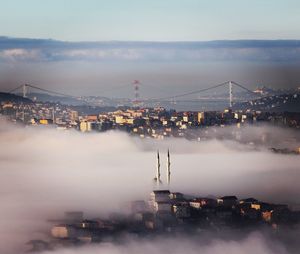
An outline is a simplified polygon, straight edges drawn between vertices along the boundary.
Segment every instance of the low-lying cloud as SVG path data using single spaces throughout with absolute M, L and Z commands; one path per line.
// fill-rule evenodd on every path
M 152 180 L 155 174 L 156 158 L 156 150 L 160 148 L 162 161 L 162 176 L 164 182 L 166 151 L 170 147 L 171 155 L 172 178 L 171 190 L 202 196 L 236 195 L 240 198 L 254 197 L 266 201 L 296 205 L 300 203 L 299 168 L 300 157 L 293 155 L 282 155 L 274 154 L 263 148 L 254 151 L 250 146 L 227 140 L 217 140 L 198 142 L 193 142 L 182 139 L 168 139 L 161 141 L 133 138 L 124 133 L 114 132 L 84 134 L 74 131 L 58 131 L 53 129 L 37 127 L 17 127 L 1 120 L 0 135 L 1 152 L 0 157 L 0 198 L 1 206 L 0 215 L 3 219 L 0 223 L 0 253 L 16 253 L 26 241 L 39 236 L 42 229 L 48 228 L 45 221 L 50 218 L 58 218 L 67 210 L 83 210 L 87 216 L 101 216 L 113 211 L 119 211 L 124 202 L 136 199 L 147 199 L 153 187 Z M 255 247 L 252 236 L 239 243 L 221 242 L 203 247 L 203 253 L 225 253 L 218 250 L 229 248 L 227 253 L 236 253 L 247 245 L 255 248 L 255 253 L 286 253 L 281 250 L 277 252 L 264 252 L 266 246 L 263 239 Z M 123 252 L 123 247 L 113 246 L 111 253 L 129 253 L 132 247 L 139 248 L 136 242 Z M 84 248 L 77 250 L 64 250 L 60 253 L 86 253 Z M 157 246 L 145 242 L 150 250 L 156 250 Z M 277 133 L 285 138 L 287 134 L 281 129 Z M 191 245 L 190 253 L 194 253 L 196 246 Z M 257 133 L 258 129 L 253 130 L 249 127 L 249 132 Z M 163 248 L 157 253 L 164 253 L 168 251 Z M 268 132 L 267 127 L 259 127 Z
M 254 253 L 259 254 L 287 254 L 288 252 L 282 245 L 273 242 L 266 236 L 260 233 L 256 232 L 243 238 L 234 240 L 228 240 L 220 238 L 213 238 L 209 239 L 204 235 L 198 238 L 192 236 L 188 237 L 170 237 L 170 239 L 163 239 L 143 240 L 137 241 L 128 239 L 128 243 L 121 245 L 104 244 L 74 249 L 64 249 L 53 252 L 45 252 L 45 254 L 49 254 L 53 253 L 58 254 L 79 254 L 88 253 L 92 254 L 96 253 L 119 254 L 133 254 L 137 253 L 150 254 L 154 253 L 161 254 L 171 253 L 176 254 L 180 254 L 184 253 L 191 254 L 217 254 L 221 253 L 240 254 L 250 254 Z
M 148 62 L 199 61 L 245 61 L 268 62 L 289 62 L 300 61 L 300 42 L 291 40 L 281 41 L 256 41 L 254 40 L 228 41 L 190 42 L 118 42 L 114 41 L 108 42 L 67 42 L 50 40 L 24 39 L 0 37 L 0 61 L 16 60 L 23 61 L 72 61 L 144 61 Z

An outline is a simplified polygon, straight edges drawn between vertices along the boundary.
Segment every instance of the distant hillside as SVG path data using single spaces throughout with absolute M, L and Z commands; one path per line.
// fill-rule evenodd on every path
M 24 97 L 13 94 L 2 92 L 0 92 L 0 102 L 12 102 L 23 103 L 28 104 L 33 102 L 31 100 L 27 98 L 22 98 Z
M 144 48 L 161 47 L 165 49 L 169 47 L 176 48 L 184 48 L 188 49 L 193 48 L 265 48 L 300 48 L 300 40 L 230 40 L 223 40 L 201 41 L 173 41 L 175 42 L 167 41 L 98 41 L 62 41 L 50 39 L 17 38 L 13 37 L 0 36 L 0 49 L 15 48 L 25 48 L 29 49 L 34 48 L 49 48 L 64 49 L 69 48 L 73 49 L 80 48 L 128 48 Z
M 287 94 L 268 96 L 263 97 L 258 99 L 240 103 L 235 104 L 233 108 L 236 110 L 239 109 L 246 110 L 248 109 L 261 111 L 278 112 L 300 112 L 300 93 L 295 93 L 291 94 Z
M 47 103 L 49 102 L 52 103 L 58 103 L 66 105 L 78 106 L 87 105 L 100 106 L 104 106 L 111 105 L 112 103 L 113 102 L 109 99 L 104 97 L 96 96 L 87 96 L 75 98 L 76 97 L 67 97 L 52 95 L 47 94 L 43 93 L 29 93 L 28 96 L 31 100 L 36 101 Z
M 68 105 L 82 105 L 87 103 L 81 101 L 76 98 L 67 97 L 52 95 L 47 94 L 43 93 L 29 93 L 28 96 L 31 100 L 40 102 L 49 103 L 58 103 Z

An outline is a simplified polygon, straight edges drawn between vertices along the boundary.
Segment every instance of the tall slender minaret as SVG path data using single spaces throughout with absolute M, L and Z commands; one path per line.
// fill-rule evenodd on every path
M 157 151 L 157 168 L 156 175 L 154 179 L 155 183 L 156 181 L 157 187 L 158 189 L 160 186 L 161 181 L 160 176 L 160 160 L 159 151 Z
M 170 177 L 171 173 L 170 169 L 172 168 L 170 168 L 171 164 L 170 159 L 170 153 L 168 148 L 167 159 L 167 183 L 169 188 L 170 186 Z

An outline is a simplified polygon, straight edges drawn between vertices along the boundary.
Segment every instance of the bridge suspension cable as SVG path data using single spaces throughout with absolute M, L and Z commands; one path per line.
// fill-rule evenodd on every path
M 163 97 L 155 99 L 152 100 L 157 100 L 157 101 L 161 100 L 165 100 L 170 99 L 182 97 L 190 95 L 199 93 L 213 89 L 223 86 L 229 83 L 228 82 L 228 81 L 221 83 L 213 86 L 197 90 L 189 92 L 184 93 L 171 96 Z
M 63 93 L 50 90 L 42 88 L 29 84 L 27 84 L 27 86 L 41 91 L 47 92 L 49 93 L 58 95 L 72 98 L 78 98 L 75 96 Z
M 79 98 L 73 95 L 68 94 L 55 91 L 43 88 L 41 88 L 35 85 L 31 84 L 23 84 L 25 85 L 21 85 L 9 91 L 8 92 L 8 93 L 12 93 L 18 90 L 19 89 L 23 88 L 24 86 L 29 87 L 45 92 L 52 94 L 54 94 L 67 97 L 77 98 Z M 106 89 L 101 91 L 100 93 L 104 93 L 116 90 L 122 89 L 126 87 L 132 86 L 132 84 L 124 84 L 122 85 Z
M 154 99 L 152 99 L 150 100 L 156 101 L 160 101 L 165 100 L 178 98 L 186 96 L 200 93 L 214 89 L 220 87 L 224 86 L 229 84 L 230 86 L 228 87 L 232 88 L 232 85 L 234 85 L 252 94 L 258 95 L 254 93 L 254 92 L 240 84 L 236 82 L 232 81 L 228 81 L 215 85 L 201 89 L 188 92 L 183 93 L 170 96 L 162 97 Z M 232 94 L 232 91 L 231 92 Z
M 63 93 L 50 90 L 42 88 L 39 87 L 31 84 L 24 84 L 22 85 L 21 85 L 9 91 L 9 93 L 12 93 L 18 90 L 19 89 L 23 88 L 23 93 L 24 91 L 24 87 L 27 88 L 25 87 L 30 87 L 38 90 L 52 94 L 60 95 L 61 96 L 73 98 L 78 98 L 75 96 Z
M 237 86 L 249 92 L 249 93 L 257 95 L 257 94 L 252 91 L 249 89 L 240 84 L 233 81 L 231 81 L 233 85 L 234 84 L 236 86 Z
M 8 92 L 8 93 L 12 93 L 19 89 L 23 87 L 25 85 L 21 85 L 9 91 Z

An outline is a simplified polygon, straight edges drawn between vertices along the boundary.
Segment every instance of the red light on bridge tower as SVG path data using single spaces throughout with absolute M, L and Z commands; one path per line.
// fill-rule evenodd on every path
M 141 84 L 139 80 L 134 80 L 132 84 L 133 84 L 134 91 L 134 95 L 133 104 L 135 107 L 139 106 L 140 101 L 139 100 L 140 95 L 139 93 L 139 89 Z

